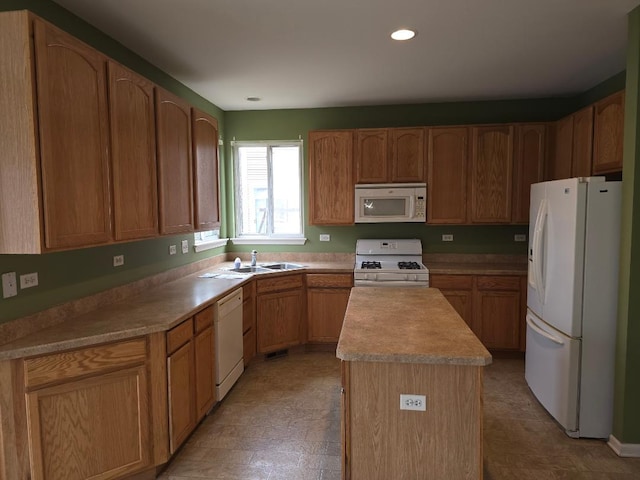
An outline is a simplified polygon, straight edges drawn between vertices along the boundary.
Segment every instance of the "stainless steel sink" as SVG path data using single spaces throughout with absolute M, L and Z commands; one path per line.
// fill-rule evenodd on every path
M 258 266 L 244 266 L 246 267 L 235 268 L 231 268 L 227 270 L 231 272 L 242 273 L 264 273 L 272 271 L 272 269 L 262 268 L 264 267 Z
M 304 268 L 304 265 L 297 264 L 293 263 L 283 262 L 281 263 L 265 264 L 261 267 L 271 270 L 292 270 L 297 269 Z

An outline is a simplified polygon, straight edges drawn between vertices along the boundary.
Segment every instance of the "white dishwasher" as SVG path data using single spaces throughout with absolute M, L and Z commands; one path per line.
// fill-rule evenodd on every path
M 216 368 L 216 385 L 217 401 L 222 400 L 244 371 L 243 356 L 243 313 L 242 309 L 243 299 L 243 290 L 240 288 L 216 302 L 216 313 L 214 322 L 215 328 Z

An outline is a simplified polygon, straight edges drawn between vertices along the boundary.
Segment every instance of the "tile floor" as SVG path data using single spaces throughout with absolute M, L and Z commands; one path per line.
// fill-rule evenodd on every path
M 340 363 L 332 353 L 296 353 L 282 358 L 252 363 L 221 405 L 205 419 L 161 476 L 159 480 L 226 479 L 307 480 L 340 479 Z M 569 439 L 530 394 L 524 380 L 524 363 L 522 359 L 495 358 L 494 364 L 485 369 L 484 467 L 486 480 L 623 480 L 640 479 L 640 459 L 623 459 L 616 456 L 603 441 Z

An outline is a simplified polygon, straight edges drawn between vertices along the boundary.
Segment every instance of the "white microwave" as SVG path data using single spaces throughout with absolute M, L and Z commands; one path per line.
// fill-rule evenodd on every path
M 361 184 L 355 186 L 355 223 L 411 222 L 426 222 L 426 184 L 420 184 Z

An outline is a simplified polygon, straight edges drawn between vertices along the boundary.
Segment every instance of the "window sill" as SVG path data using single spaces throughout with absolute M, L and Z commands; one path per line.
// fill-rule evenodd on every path
M 194 245 L 194 249 L 195 253 L 204 251 L 215 248 L 222 247 L 227 245 L 229 239 L 225 238 L 223 239 L 218 239 L 202 242 Z
M 232 243 L 235 245 L 303 245 L 306 243 L 307 239 L 303 237 L 275 237 L 271 238 L 267 237 L 243 237 L 241 238 L 231 238 Z

